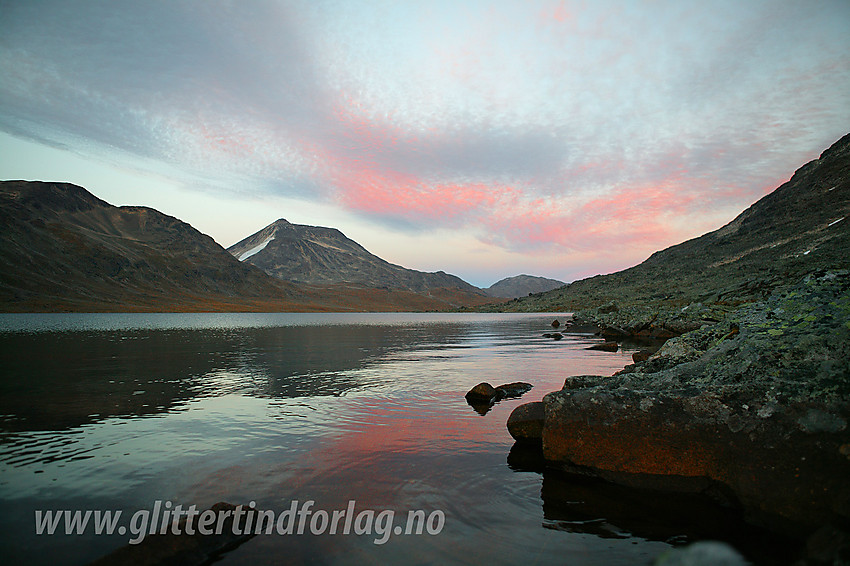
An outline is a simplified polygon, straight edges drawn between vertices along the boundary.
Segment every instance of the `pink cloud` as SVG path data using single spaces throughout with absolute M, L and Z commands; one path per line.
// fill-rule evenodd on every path
M 319 167 L 324 178 L 336 187 L 336 202 L 351 210 L 379 216 L 425 222 L 450 223 L 454 220 L 490 210 L 499 199 L 512 190 L 506 187 L 496 187 L 486 182 L 446 182 L 430 179 L 392 164 L 393 156 L 400 152 L 415 153 L 417 148 L 425 149 L 434 142 L 403 133 L 390 124 L 371 119 L 362 114 L 357 103 L 337 107 L 334 115 L 338 122 L 333 138 L 307 142 L 319 160 Z
M 602 256 L 641 253 L 678 242 L 694 235 L 695 226 L 681 221 L 693 216 L 701 201 L 726 202 L 740 198 L 740 187 L 715 188 L 710 181 L 688 172 L 688 150 L 679 146 L 659 155 L 648 156 L 641 167 L 628 171 L 618 156 L 605 156 L 575 165 L 552 178 L 528 179 L 511 183 L 488 180 L 446 182 L 412 171 L 393 161 L 395 154 L 416 148 L 424 150 L 423 159 L 427 161 L 429 147 L 440 143 L 446 134 L 431 132 L 424 138 L 401 133 L 391 124 L 366 117 L 356 103 L 338 109 L 335 116 L 339 123 L 334 139 L 312 141 L 312 152 L 318 156 L 322 176 L 335 187 L 334 200 L 347 209 L 390 220 L 396 219 L 429 226 L 464 226 L 477 233 L 482 240 L 510 250 L 534 253 L 552 248 L 577 251 L 598 250 Z M 581 191 L 571 198 L 570 191 L 600 183 L 605 187 L 597 196 L 589 197 Z M 718 160 L 723 158 L 724 148 L 714 148 L 707 158 Z M 540 186 L 556 187 L 549 196 L 539 197 Z
M 568 8 L 566 0 L 560 0 L 560 2 L 547 4 L 538 14 L 537 17 L 538 21 L 538 25 L 548 26 L 557 25 L 561 25 L 566 22 L 573 22 L 575 17 L 572 11 Z
M 671 218 L 687 216 L 698 202 L 698 193 L 683 189 L 675 175 L 672 179 L 650 184 L 623 187 L 603 196 L 590 199 L 571 208 L 564 204 L 543 199 L 533 199 L 494 211 L 485 222 L 493 242 L 508 247 L 532 250 L 554 244 L 564 249 L 581 250 L 598 249 L 603 253 L 608 249 L 644 248 L 669 244 L 693 235 L 670 223 Z

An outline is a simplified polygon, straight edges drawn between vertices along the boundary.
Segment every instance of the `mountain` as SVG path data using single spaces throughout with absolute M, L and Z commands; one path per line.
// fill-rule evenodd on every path
M 722 228 L 655 253 L 641 264 L 616 273 L 584 279 L 541 295 L 513 301 L 505 308 L 519 311 L 570 310 L 594 308 L 611 302 L 652 305 L 684 306 L 696 302 L 714 302 L 732 304 L 763 298 L 776 288 L 794 284 L 807 273 L 830 268 L 850 269 L 850 158 L 850 133 L 822 153 L 820 157 L 799 168 L 791 179 L 758 201 Z
M 482 291 L 457 277 L 443 272 L 421 272 L 392 264 L 374 255 L 336 229 L 331 228 L 292 224 L 283 219 L 279 219 L 258 232 L 229 247 L 228 251 L 241 261 L 257 266 L 270 275 L 286 281 L 311 284 L 351 284 L 372 288 L 400 289 L 420 293 L 427 293 L 437 289 L 455 289 L 477 297 L 486 296 Z
M 447 286 L 422 293 L 400 288 L 368 288 L 342 284 L 298 284 L 275 279 L 253 265 L 239 261 L 211 238 L 178 219 L 144 206 L 113 206 L 74 184 L 50 182 L 2 181 L 0 191 L 0 312 L 100 312 L 145 311 L 164 312 L 231 311 L 277 312 L 282 311 L 412 311 L 441 310 L 480 305 L 493 299 L 457 286 L 458 279 L 444 274 L 429 274 L 432 281 L 446 280 Z
M 486 294 L 492 297 L 511 298 L 524 297 L 530 294 L 545 292 L 564 286 L 566 283 L 558 280 L 522 274 L 516 276 L 505 278 L 495 283 L 489 287 L 483 290 Z
M 272 279 L 260 270 L 237 261 L 212 239 L 179 220 L 150 208 L 139 206 L 114 206 L 96 197 L 82 187 L 65 183 L 0 181 L 0 223 L 4 227 L 0 239 L 0 301 L 6 310 L 101 310 L 105 309 L 140 310 L 218 310 L 253 302 L 272 303 L 278 307 L 291 306 L 299 293 L 297 288 Z

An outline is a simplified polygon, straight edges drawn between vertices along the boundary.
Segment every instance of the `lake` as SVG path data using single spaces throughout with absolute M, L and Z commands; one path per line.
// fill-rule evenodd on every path
M 632 349 L 611 353 L 584 350 L 600 340 L 588 333 L 566 333 L 559 342 L 542 337 L 553 319 L 567 320 L 565 314 L 203 314 L 52 314 L 0 315 L 0 552 L 14 562 L 84 564 L 127 544 L 131 534 L 35 534 L 35 510 L 121 510 L 125 519 L 160 502 L 205 510 L 220 500 L 283 513 L 294 502 L 314 501 L 313 512 L 343 510 L 353 501 L 357 510 L 390 510 L 401 524 L 410 511 L 420 510 L 431 519 L 434 532 L 376 535 L 377 521 L 371 533 L 260 534 L 224 554 L 219 563 L 414 564 L 647 564 L 671 546 L 700 538 L 736 538 L 744 531 L 721 511 L 693 501 L 659 503 L 656 496 L 543 471 L 533 456 L 516 450 L 504 424 L 513 408 L 560 388 L 568 375 L 611 374 L 631 362 Z M 523 380 L 535 386 L 520 399 L 506 399 L 481 414 L 465 402 L 464 393 L 483 380 L 495 385 Z

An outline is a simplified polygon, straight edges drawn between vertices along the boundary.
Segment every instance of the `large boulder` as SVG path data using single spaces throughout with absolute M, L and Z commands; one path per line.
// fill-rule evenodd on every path
M 714 481 L 731 490 L 737 500 L 752 514 L 769 519 L 780 518 L 813 524 L 824 517 L 834 515 L 850 518 L 850 460 L 845 454 L 850 438 L 846 417 L 849 408 L 845 405 L 826 410 L 822 405 L 807 403 L 794 404 L 777 411 L 765 405 L 746 406 L 736 401 L 693 390 L 660 393 L 598 387 L 551 392 L 544 399 L 543 455 L 547 461 L 563 463 L 566 468 L 591 470 L 598 476 L 616 482 L 651 488 L 701 491 L 712 487 Z
M 850 368 L 850 271 L 813 274 L 795 287 L 759 303 L 745 305 L 718 322 L 670 340 L 651 358 L 609 377 L 582 376 L 567 379 L 562 390 L 544 396 L 543 456 L 551 464 L 622 483 L 663 489 L 707 490 L 743 505 L 750 515 L 778 523 L 796 522 L 814 526 L 835 517 L 841 522 L 850 521 Z
M 544 404 L 541 401 L 522 404 L 513 410 L 507 422 L 507 427 L 509 432 L 514 439 L 521 442 L 540 442 L 542 438 L 543 425 L 544 421 Z

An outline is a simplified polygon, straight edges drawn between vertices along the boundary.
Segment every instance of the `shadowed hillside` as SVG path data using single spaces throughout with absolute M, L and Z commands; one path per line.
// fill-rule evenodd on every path
M 0 310 L 8 312 L 85 311 L 371 311 L 440 310 L 490 301 L 484 295 L 448 284 L 421 294 L 406 288 L 370 288 L 346 284 L 294 284 L 271 277 L 255 266 L 239 261 L 212 239 L 178 219 L 144 206 L 114 207 L 81 187 L 65 183 L 6 181 L 0 184 Z M 448 283 L 461 280 L 442 274 Z
M 212 239 L 179 220 L 150 208 L 135 206 L 115 207 L 76 185 L 61 183 L 9 181 L 0 184 L 0 222 L 3 226 L 0 247 L 0 297 L 7 310 L 41 310 L 55 306 L 62 310 L 101 310 L 110 306 L 131 310 L 155 307 L 178 311 L 206 306 L 216 311 L 215 304 L 247 303 L 251 300 L 289 305 L 298 294 L 297 289 L 270 279 L 257 269 L 238 263 Z
M 799 168 L 790 180 L 758 201 L 723 228 L 655 253 L 640 265 L 615 273 L 581 280 L 556 290 L 511 302 L 506 305 L 507 310 L 530 311 L 590 309 L 614 301 L 621 304 L 681 306 L 696 302 L 717 302 L 733 304 L 765 297 L 775 288 L 795 283 L 805 274 L 820 269 L 850 267 L 850 192 L 850 133 L 824 152 L 819 158 Z

